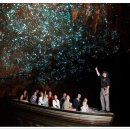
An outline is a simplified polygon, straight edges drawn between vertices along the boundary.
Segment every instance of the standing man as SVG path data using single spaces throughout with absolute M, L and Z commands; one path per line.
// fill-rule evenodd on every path
M 103 73 L 101 76 L 100 74 L 97 68 L 97 66 L 95 69 L 98 76 L 100 77 L 101 81 L 101 87 L 100 98 L 102 109 L 102 111 L 105 111 L 105 109 L 108 113 L 110 110 L 109 99 L 109 95 L 110 81 L 108 77 L 108 72 L 107 71 L 103 71 Z

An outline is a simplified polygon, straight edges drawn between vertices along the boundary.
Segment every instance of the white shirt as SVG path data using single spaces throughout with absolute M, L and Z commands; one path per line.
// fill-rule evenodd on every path
M 53 107 L 56 108 L 60 108 L 60 103 L 58 99 L 57 100 L 53 100 L 52 103 Z
M 39 97 L 38 104 L 39 105 L 43 105 L 44 104 L 43 97 Z
M 88 105 L 86 106 L 82 106 L 81 108 L 81 112 L 90 112 L 89 109 Z

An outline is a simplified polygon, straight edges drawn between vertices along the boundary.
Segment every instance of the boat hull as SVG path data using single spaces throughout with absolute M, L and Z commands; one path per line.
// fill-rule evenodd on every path
M 45 107 L 28 103 L 20 102 L 16 100 L 11 100 L 10 103 L 11 103 L 10 105 L 12 109 L 13 114 L 17 121 L 19 125 L 24 126 L 66 126 L 64 127 L 69 126 L 108 126 L 112 125 L 113 118 L 114 114 L 112 113 L 106 113 L 100 112 L 88 113 L 69 111 L 60 109 Z

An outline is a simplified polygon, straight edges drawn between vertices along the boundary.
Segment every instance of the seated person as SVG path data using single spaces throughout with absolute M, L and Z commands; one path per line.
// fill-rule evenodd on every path
M 74 109 L 75 107 L 77 111 L 80 111 L 81 104 L 80 97 L 81 99 L 81 94 L 79 94 L 78 93 L 77 98 L 76 97 L 73 101 Z
M 36 102 L 38 105 L 38 101 L 40 96 L 40 91 L 38 89 L 36 90 L 37 96 Z
M 54 95 L 54 99 L 52 101 L 52 106 L 55 108 L 60 108 L 60 102 L 57 97 L 57 95 Z
M 69 106 L 69 110 L 76 111 L 75 107 L 74 109 L 72 103 L 70 102 Z
M 46 94 L 45 96 L 44 94 L 43 103 L 44 101 L 43 106 L 49 107 L 48 106 L 48 95 Z
M 45 89 L 43 93 L 45 96 L 47 93 L 47 91 Z
M 62 106 L 62 109 L 67 110 L 68 110 L 70 106 L 70 102 L 69 99 L 70 101 L 70 97 L 71 96 L 67 95 L 64 102 Z
M 43 105 L 44 104 L 43 97 L 43 92 L 40 92 L 40 96 L 38 100 L 38 105 Z
M 48 96 L 49 107 L 52 107 L 52 102 L 53 98 L 52 93 L 53 92 L 49 91 Z
M 37 97 L 37 92 L 35 91 L 31 97 L 30 99 L 30 103 L 33 104 L 38 104 L 36 103 Z
M 72 103 L 70 103 L 70 97 L 71 96 L 67 95 L 65 100 L 62 106 L 62 109 L 67 110 L 77 110 L 72 108 Z
M 38 96 L 39 91 L 38 89 L 35 91 Z
M 88 102 L 87 98 L 84 98 L 86 99 L 82 102 L 82 106 L 80 111 L 83 112 L 92 112 L 92 111 L 89 107 L 87 102 Z
M 24 90 L 23 94 L 21 94 L 20 99 L 20 101 L 24 102 L 28 102 L 28 97 L 27 90 Z
M 67 94 L 65 93 L 63 93 L 63 97 L 61 98 L 60 102 L 61 108 L 66 98 Z
M 86 98 L 85 97 L 83 101 L 88 102 L 88 99 Z

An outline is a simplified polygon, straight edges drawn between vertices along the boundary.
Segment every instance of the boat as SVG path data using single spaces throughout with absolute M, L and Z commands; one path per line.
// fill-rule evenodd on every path
M 113 121 L 114 115 L 114 113 L 108 112 L 103 112 L 97 111 L 90 113 L 82 112 L 78 111 L 74 111 L 59 109 L 55 108 L 47 107 L 42 106 L 28 103 L 19 101 L 20 100 L 12 99 L 14 100 L 10 100 L 10 105 L 13 116 L 18 124 L 18 125 L 23 126 L 55 126 L 59 127 L 64 126 L 64 127 L 71 126 L 80 126 L 78 127 L 87 126 L 111 126 Z

